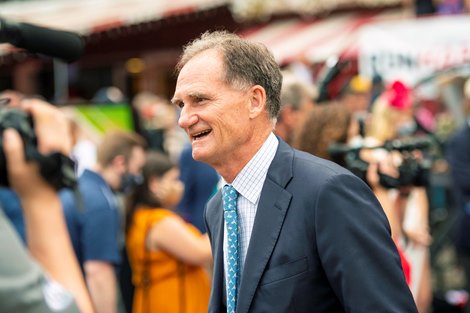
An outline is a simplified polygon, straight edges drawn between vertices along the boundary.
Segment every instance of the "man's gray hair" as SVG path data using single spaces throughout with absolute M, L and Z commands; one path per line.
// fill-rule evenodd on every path
M 225 71 L 225 80 L 227 84 L 241 89 L 250 87 L 254 85 L 260 85 L 265 89 L 267 97 L 267 108 L 271 119 L 276 119 L 279 113 L 280 107 L 280 96 L 282 81 L 281 71 L 272 54 L 263 44 L 246 41 L 235 34 L 224 31 L 217 31 L 213 32 L 205 32 L 198 38 L 186 45 L 183 49 L 183 53 L 176 67 L 177 75 L 188 61 L 198 54 L 204 51 L 213 49 L 221 52 L 223 56 Z

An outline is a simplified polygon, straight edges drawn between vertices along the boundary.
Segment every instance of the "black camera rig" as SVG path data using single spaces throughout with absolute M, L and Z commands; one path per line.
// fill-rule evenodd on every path
M 18 131 L 23 140 L 24 146 L 25 156 L 27 160 L 35 160 L 39 165 L 40 171 L 45 180 L 57 190 L 66 187 L 72 188 L 76 185 L 75 167 L 75 163 L 68 157 L 60 153 L 53 153 L 46 155 L 39 153 L 37 149 L 37 139 L 35 134 L 33 121 L 30 115 L 25 112 L 18 109 L 4 107 L 0 109 L 0 135 L 6 128 L 12 128 Z M 10 184 L 7 171 L 6 160 L 3 150 L 3 141 L 0 136 L 0 186 L 9 186 Z
M 344 166 L 357 176 L 367 183 L 367 174 L 369 163 L 360 158 L 360 151 L 364 149 L 383 149 L 389 151 L 397 151 L 401 153 L 402 157 L 402 162 L 398 169 L 399 174 L 397 178 L 385 174 L 379 171 L 379 181 L 382 186 L 386 188 L 397 188 L 407 186 L 427 186 L 429 182 L 429 177 L 431 166 L 430 162 L 416 158 L 413 152 L 417 150 L 423 151 L 431 147 L 434 142 L 429 136 L 422 137 L 412 137 L 404 139 L 397 139 L 388 141 L 379 146 L 362 146 L 352 147 L 345 144 L 332 144 L 329 148 L 329 153 L 333 158 L 342 157 L 344 161 Z

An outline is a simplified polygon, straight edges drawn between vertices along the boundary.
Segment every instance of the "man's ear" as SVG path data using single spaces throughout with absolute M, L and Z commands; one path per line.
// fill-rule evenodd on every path
M 250 88 L 250 109 L 249 107 L 250 112 L 249 117 L 252 119 L 258 116 L 264 111 L 266 111 L 266 99 L 267 101 L 266 93 L 265 89 L 261 86 L 259 85 L 255 85 Z
M 112 161 L 112 166 L 116 168 L 117 169 L 123 169 L 125 170 L 126 165 L 126 161 L 124 156 L 123 155 L 119 155 L 115 157 L 114 157 Z

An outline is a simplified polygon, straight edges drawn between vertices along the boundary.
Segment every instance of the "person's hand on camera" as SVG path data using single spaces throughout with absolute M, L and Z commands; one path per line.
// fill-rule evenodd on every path
M 399 173 L 397 169 L 389 159 L 383 159 L 383 160 L 372 162 L 370 164 L 367 173 L 367 180 L 372 189 L 379 188 L 387 188 L 381 185 L 380 175 L 389 177 L 393 179 L 398 179 Z
M 69 126 L 67 120 L 60 110 L 41 100 L 32 99 L 23 101 L 21 109 L 31 114 L 34 122 L 34 128 L 37 138 L 37 147 L 39 152 L 45 155 L 54 152 L 60 152 L 66 155 L 69 153 L 72 143 L 69 135 Z M 27 197 L 36 195 L 45 190 L 53 191 L 52 187 L 44 180 L 39 172 L 39 166 L 33 161 L 26 161 L 22 139 L 16 130 L 12 129 L 6 129 L 3 134 L 4 146 L 4 150 L 11 187 L 22 197 Z

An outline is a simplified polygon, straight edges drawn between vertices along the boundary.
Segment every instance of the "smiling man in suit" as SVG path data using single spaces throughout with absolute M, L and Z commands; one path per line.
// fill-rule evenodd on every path
M 273 134 L 280 105 L 281 73 L 271 53 L 262 45 L 245 41 L 235 35 L 224 32 L 206 33 L 186 46 L 177 67 L 178 75 L 175 93 L 172 102 L 181 108 L 179 124 L 187 133 L 191 141 L 193 158 L 212 165 L 227 183 L 223 190 L 214 196 L 206 207 L 205 217 L 214 257 L 214 270 L 209 312 L 271 312 L 331 312 L 417 312 L 412 296 L 406 284 L 396 249 L 390 235 L 390 228 L 382 208 L 367 185 L 348 171 L 330 162 L 293 149 Z

